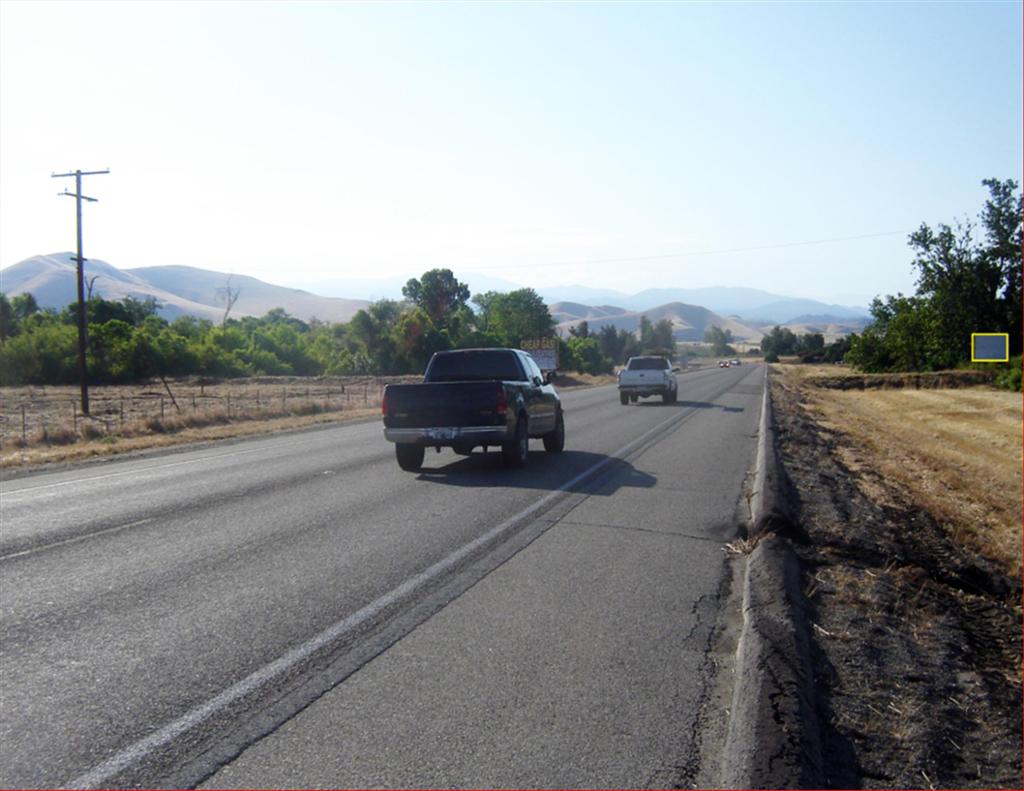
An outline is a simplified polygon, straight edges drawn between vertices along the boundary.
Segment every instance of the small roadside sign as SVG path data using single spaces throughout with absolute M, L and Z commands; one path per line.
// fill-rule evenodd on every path
M 520 348 L 529 353 L 542 371 L 554 371 L 558 369 L 558 342 L 556 338 L 545 337 L 541 338 L 522 339 Z
M 971 362 L 990 363 L 1009 362 L 1009 333 L 971 333 Z

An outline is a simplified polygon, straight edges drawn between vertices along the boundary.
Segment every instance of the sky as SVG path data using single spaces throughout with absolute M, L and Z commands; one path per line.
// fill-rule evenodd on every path
M 915 290 L 907 235 L 921 225 L 976 218 L 987 195 L 982 178 L 1022 179 L 1022 6 L 1021 2 L 640 3 L 23 2 L 0 0 L 0 266 L 75 247 L 75 200 L 57 195 L 75 181 L 50 176 L 78 169 L 111 171 L 83 179 L 83 194 L 99 199 L 84 206 L 84 254 L 123 268 L 183 264 L 344 296 L 365 281 L 410 279 L 438 266 L 537 288 L 573 284 L 632 292 L 663 287 L 744 286 L 845 304 L 865 304 L 875 295 Z

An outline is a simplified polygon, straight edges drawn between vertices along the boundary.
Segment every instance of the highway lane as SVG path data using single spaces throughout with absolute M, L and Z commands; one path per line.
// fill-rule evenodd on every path
M 446 451 L 429 455 L 420 475 L 401 473 L 376 421 L 5 481 L 0 492 L 0 741 L 5 745 L 0 770 L 2 785 L 53 786 L 75 782 L 151 784 L 197 778 L 309 701 L 292 692 L 319 673 L 347 674 L 400 637 L 443 607 L 445 578 L 464 574 L 463 590 L 498 563 L 467 570 L 490 546 L 455 555 L 503 525 L 502 538 L 522 524 L 552 521 L 590 501 L 601 511 L 630 510 L 630 493 L 664 503 L 653 509 L 666 524 L 681 510 L 718 542 L 727 539 L 740 513 L 742 476 L 751 464 L 762 371 L 749 367 L 684 374 L 679 404 L 620 407 L 613 388 L 566 392 L 567 452 L 553 457 L 536 448 L 524 470 L 504 470 L 495 453 L 464 459 Z M 632 458 L 664 446 L 672 449 L 665 461 L 669 472 L 686 458 L 699 461 L 700 485 L 667 487 L 658 477 L 634 468 Z M 274 675 L 258 676 L 267 667 L 362 611 L 337 645 L 325 643 Z M 704 585 L 716 586 L 721 570 L 711 563 Z M 438 589 L 443 595 L 415 617 L 411 614 Z M 152 740 L 175 722 L 181 726 L 162 744 Z M 238 738 L 238 722 L 253 720 L 259 724 Z M 337 656 L 352 654 L 347 670 L 335 668 Z M 313 682 L 308 698 L 336 681 Z M 225 700 L 224 692 L 247 684 L 242 695 Z M 386 625 L 405 619 L 404 625 L 385 635 Z

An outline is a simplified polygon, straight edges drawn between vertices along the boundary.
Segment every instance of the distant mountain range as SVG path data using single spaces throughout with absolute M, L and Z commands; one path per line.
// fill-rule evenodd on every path
M 784 297 L 757 289 L 726 287 L 690 289 L 652 289 L 632 295 L 580 286 L 536 289 L 546 301 L 562 335 L 585 319 L 595 332 L 605 325 L 636 332 L 644 314 L 653 322 L 668 318 L 678 341 L 701 341 L 707 329 L 713 325 L 732 332 L 737 340 L 755 344 L 776 324 L 788 327 L 797 333 L 822 332 L 829 339 L 862 330 L 868 320 L 867 309 L 827 304 L 813 300 Z M 185 266 L 165 266 L 118 269 L 103 261 L 92 259 L 85 264 L 86 282 L 91 284 L 94 293 L 115 301 L 130 296 L 141 300 L 151 297 L 157 300 L 160 316 L 171 319 L 187 314 L 219 322 L 224 316 L 226 288 L 239 295 L 231 310 L 232 317 L 260 316 L 277 307 L 306 322 L 312 318 L 333 322 L 346 322 L 370 300 L 320 296 L 306 290 L 273 285 L 255 278 Z M 76 300 L 76 269 L 71 252 L 36 256 L 0 271 L 0 291 L 9 297 L 31 292 L 41 307 L 62 308 Z M 377 282 L 378 297 L 401 299 L 401 284 L 397 280 Z M 519 286 L 492 278 L 466 278 L 482 289 L 511 290 Z M 344 281 L 330 281 L 332 290 L 343 288 Z
M 636 311 L 608 305 L 594 307 L 580 303 L 558 302 L 549 306 L 549 310 L 556 321 L 558 333 L 564 336 L 573 328 L 586 321 L 591 332 L 596 332 L 606 325 L 630 332 L 637 332 L 642 317 L 646 316 L 653 324 L 667 318 L 672 324 L 674 338 L 681 342 L 703 341 L 706 331 L 713 326 L 729 331 L 738 342 L 756 345 L 777 323 L 798 334 L 823 333 L 827 343 L 853 332 L 861 332 L 868 321 L 863 318 L 850 318 L 828 315 L 800 317 L 792 322 L 782 323 L 769 321 L 751 322 L 732 316 L 722 316 L 703 307 L 679 302 L 672 302 L 649 309 Z
M 592 306 L 611 305 L 618 311 L 644 311 L 675 302 L 703 306 L 721 316 L 736 316 L 750 324 L 785 324 L 807 315 L 831 317 L 842 321 L 868 318 L 869 312 L 865 307 L 830 304 L 816 300 L 788 297 L 757 289 L 741 287 L 723 287 L 650 289 L 631 295 L 620 291 L 577 285 L 555 287 L 540 287 L 534 288 L 548 305 L 570 303 Z M 391 278 L 374 280 L 325 280 L 297 285 L 316 293 L 371 299 L 400 299 L 405 279 Z M 508 281 L 473 272 L 456 274 L 459 280 L 469 285 L 474 295 L 491 290 L 505 292 L 524 287 Z
M 630 311 L 645 311 L 657 306 L 673 303 L 700 305 L 720 315 L 738 317 L 749 323 L 761 324 L 772 323 L 785 324 L 805 315 L 827 316 L 842 319 L 862 319 L 868 316 L 868 309 L 824 303 L 816 300 L 786 297 L 757 289 L 738 287 L 675 288 L 649 289 L 630 296 L 623 293 L 577 286 L 538 290 L 548 303 L 564 301 L 587 304 L 613 304 Z
M 313 317 L 330 322 L 348 322 L 359 309 L 369 305 L 367 301 L 318 296 L 302 290 L 272 285 L 252 277 L 212 271 L 186 266 L 162 266 L 120 270 L 103 261 L 90 258 L 84 268 L 86 284 L 92 283 L 93 293 L 114 301 L 130 297 L 142 300 L 151 297 L 157 299 L 159 315 L 169 319 L 188 314 L 218 322 L 224 317 L 226 288 L 239 295 L 231 309 L 231 317 L 260 316 L 275 308 L 282 308 L 291 315 L 307 321 Z M 28 292 L 33 294 L 39 306 L 60 309 L 77 300 L 76 266 L 71 252 L 33 257 L 0 271 L 0 290 L 9 297 Z
M 720 316 L 706 308 L 679 302 L 672 302 L 650 309 L 639 311 L 630 311 L 610 306 L 602 306 L 596 309 L 579 303 L 558 302 L 548 308 L 556 320 L 559 333 L 565 336 L 570 329 L 585 320 L 591 330 L 595 332 L 607 325 L 633 333 L 638 332 L 643 315 L 654 324 L 666 318 L 673 325 L 673 337 L 678 341 L 703 341 L 705 332 L 713 326 L 732 332 L 734 338 L 750 343 L 759 343 L 763 333 L 756 328 L 747 325 L 734 318 Z

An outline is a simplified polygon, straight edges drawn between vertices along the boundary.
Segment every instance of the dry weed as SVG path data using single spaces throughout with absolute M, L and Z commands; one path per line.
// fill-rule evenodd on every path
M 836 453 L 846 468 L 854 472 L 858 487 L 873 501 L 887 504 L 886 484 L 895 481 L 910 494 L 916 503 L 944 524 L 956 541 L 998 563 L 1006 572 L 1019 577 L 1021 564 L 1020 526 L 1021 522 L 1022 408 L 1019 394 L 989 388 L 840 390 L 814 387 L 814 376 L 794 365 L 781 368 L 781 384 L 799 391 L 806 414 L 838 439 Z

